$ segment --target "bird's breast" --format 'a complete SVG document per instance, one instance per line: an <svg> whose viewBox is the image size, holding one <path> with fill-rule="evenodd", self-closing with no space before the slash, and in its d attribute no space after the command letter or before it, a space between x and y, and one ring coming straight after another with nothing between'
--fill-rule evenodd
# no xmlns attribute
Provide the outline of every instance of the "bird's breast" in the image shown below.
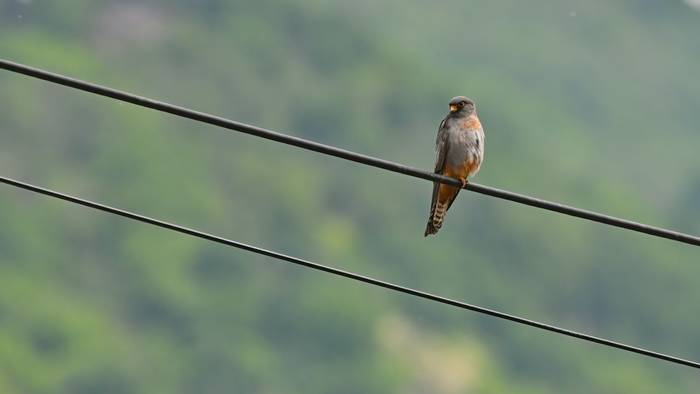
<svg viewBox="0 0 700 394"><path fill-rule="evenodd" d="M456 127L450 130L449 135L449 148L446 159L448 165L454 167L467 165L470 166L473 164L478 166L482 160L483 156L483 134L480 129L463 129Z"/></svg>

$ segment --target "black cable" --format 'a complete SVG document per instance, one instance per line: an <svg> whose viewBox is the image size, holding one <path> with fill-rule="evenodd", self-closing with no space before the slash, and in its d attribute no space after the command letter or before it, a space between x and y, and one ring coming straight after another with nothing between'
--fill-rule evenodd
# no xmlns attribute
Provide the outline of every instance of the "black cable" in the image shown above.
<svg viewBox="0 0 700 394"><path fill-rule="evenodd" d="M259 254L328 273L388 289L402 293L472 311L536 328L622 350L695 368L700 370L700 363L593 336L512 315L440 296L347 271L316 263L306 260L253 246L196 230L94 202L72 196L4 177L0 177L0 182L16 187L109 213L174 231Z"/></svg>
<svg viewBox="0 0 700 394"><path fill-rule="evenodd" d="M457 186L461 186L461 182L456 179L424 171L400 164L288 135L181 107L61 75L6 60L0 59L0 68L80 90L104 96L201 122L310 150L367 165L410 176ZM700 246L700 237L631 221L590 211L473 183L469 183L465 189L483 194L605 224L693 245Z"/></svg>

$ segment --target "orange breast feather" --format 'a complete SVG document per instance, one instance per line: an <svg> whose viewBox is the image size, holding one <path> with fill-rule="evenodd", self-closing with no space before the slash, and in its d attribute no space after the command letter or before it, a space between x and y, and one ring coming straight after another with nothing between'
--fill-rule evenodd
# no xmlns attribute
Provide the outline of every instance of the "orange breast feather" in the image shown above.
<svg viewBox="0 0 700 394"><path fill-rule="evenodd" d="M470 115L470 116L461 121L460 125L462 129L467 130L471 130L478 129L482 127L480 122L477 116L475 115Z"/></svg>

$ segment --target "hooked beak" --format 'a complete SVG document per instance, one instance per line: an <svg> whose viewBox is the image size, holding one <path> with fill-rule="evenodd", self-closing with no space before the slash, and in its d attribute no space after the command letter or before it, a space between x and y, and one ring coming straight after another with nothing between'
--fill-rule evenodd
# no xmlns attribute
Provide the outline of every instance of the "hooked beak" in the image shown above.
<svg viewBox="0 0 700 394"><path fill-rule="evenodd" d="M449 108L450 112L453 113L457 111L458 110L458 106L456 105L450 105Z"/></svg>

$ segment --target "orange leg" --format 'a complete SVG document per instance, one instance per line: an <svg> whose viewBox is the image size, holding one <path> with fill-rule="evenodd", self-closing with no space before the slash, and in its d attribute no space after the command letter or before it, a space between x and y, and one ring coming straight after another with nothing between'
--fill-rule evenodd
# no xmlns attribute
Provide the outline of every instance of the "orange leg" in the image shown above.
<svg viewBox="0 0 700 394"><path fill-rule="evenodd" d="M444 175L455 178L459 179L461 183L461 188L465 188L468 183L467 177L469 172L469 166L466 162L464 166L453 167L451 166L446 166Z"/></svg>

